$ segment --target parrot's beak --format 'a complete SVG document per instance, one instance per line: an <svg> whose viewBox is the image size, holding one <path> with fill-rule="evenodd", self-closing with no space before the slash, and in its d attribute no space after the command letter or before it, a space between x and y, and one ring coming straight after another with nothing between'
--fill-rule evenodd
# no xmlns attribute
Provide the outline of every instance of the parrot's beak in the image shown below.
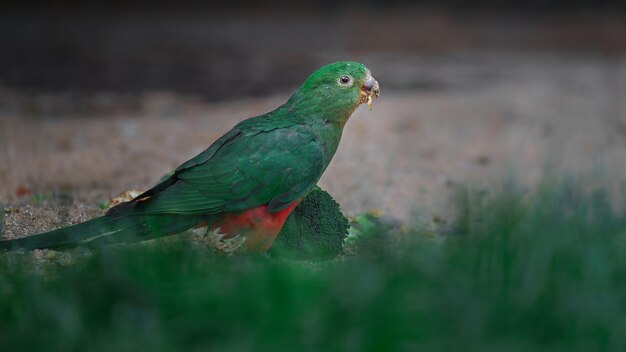
<svg viewBox="0 0 626 352"><path fill-rule="evenodd" d="M362 85L361 90L361 102L367 104L370 111L372 107L373 98L377 98L380 96L380 92L379 83L372 77L370 73L368 73Z"/></svg>

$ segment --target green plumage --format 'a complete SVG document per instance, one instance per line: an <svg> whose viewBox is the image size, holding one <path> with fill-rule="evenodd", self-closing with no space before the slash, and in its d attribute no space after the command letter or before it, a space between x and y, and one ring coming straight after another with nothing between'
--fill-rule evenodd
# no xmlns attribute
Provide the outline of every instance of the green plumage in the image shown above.
<svg viewBox="0 0 626 352"><path fill-rule="evenodd" d="M103 216L81 223L37 235L6 241L0 241L0 249L12 250L22 248L26 249L53 248L81 244L96 246L117 243L130 243L159 237L183 231L193 226L203 219L210 220L199 216L149 215L145 216L122 216L118 217L108 216Z"/></svg>
<svg viewBox="0 0 626 352"><path fill-rule="evenodd" d="M237 125L200 154L178 167L173 174L132 201L120 204L109 211L106 216L78 225L19 240L0 242L0 248L40 248L86 240L96 237L102 242L115 242L119 240L151 238L182 231L201 221L210 223L226 213L236 213L264 205L270 213L274 213L303 198L317 182L329 164L338 146L344 125L351 114L361 102L362 87L369 72L362 64L351 62L338 62L324 67L312 74L286 103L271 112L245 120ZM349 85L338 81L343 77L351 77Z"/></svg>

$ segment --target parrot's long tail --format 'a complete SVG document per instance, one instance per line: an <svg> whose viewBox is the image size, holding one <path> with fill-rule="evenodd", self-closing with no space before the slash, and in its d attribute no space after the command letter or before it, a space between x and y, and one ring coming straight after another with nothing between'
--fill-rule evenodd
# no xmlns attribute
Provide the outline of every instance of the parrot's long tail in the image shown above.
<svg viewBox="0 0 626 352"><path fill-rule="evenodd" d="M212 223L211 219L205 217L163 214L157 215L130 215L114 216L106 215L82 223L35 235L11 240L0 241L0 249L10 250L19 249L24 249L28 250L69 246L83 244L99 246L107 244L135 242L177 233L193 227L200 223Z"/></svg>

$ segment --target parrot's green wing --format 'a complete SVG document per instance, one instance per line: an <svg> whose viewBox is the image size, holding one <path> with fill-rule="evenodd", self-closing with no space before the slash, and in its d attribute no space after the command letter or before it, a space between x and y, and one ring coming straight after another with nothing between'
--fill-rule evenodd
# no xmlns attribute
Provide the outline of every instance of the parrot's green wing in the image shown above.
<svg viewBox="0 0 626 352"><path fill-rule="evenodd" d="M309 127L300 125L293 125L283 128L235 128L202 153L179 167L171 177L137 198L139 200L133 210L134 214L213 214L225 211L240 211L262 205L267 204L270 212L278 211L305 195L316 183L324 170L324 157L321 146L316 142L315 135Z"/></svg>

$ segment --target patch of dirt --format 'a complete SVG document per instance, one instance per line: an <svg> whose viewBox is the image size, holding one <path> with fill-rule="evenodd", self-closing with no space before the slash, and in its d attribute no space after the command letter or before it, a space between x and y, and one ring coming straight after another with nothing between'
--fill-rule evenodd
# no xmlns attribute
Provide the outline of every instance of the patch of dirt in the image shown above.
<svg viewBox="0 0 626 352"><path fill-rule="evenodd" d="M103 211L97 208L80 203L68 205L61 205L56 202L45 202L47 203L34 205L28 204L17 207L4 208L4 226L6 230L3 234L4 239L11 239L52 230L58 228L86 221L94 217L102 215Z"/></svg>

